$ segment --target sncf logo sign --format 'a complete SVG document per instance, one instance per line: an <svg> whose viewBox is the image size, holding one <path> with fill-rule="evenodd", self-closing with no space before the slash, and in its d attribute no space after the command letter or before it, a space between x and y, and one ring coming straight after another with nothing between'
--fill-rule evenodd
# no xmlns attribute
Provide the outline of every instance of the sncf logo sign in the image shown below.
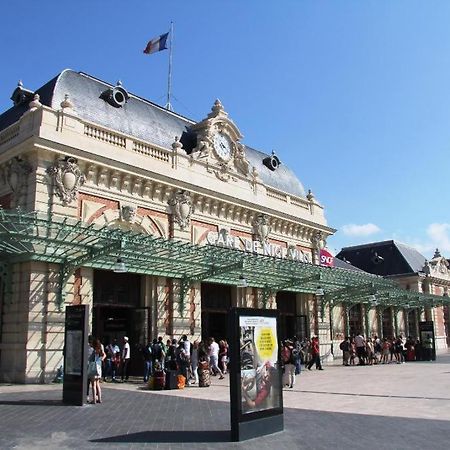
<svg viewBox="0 0 450 450"><path fill-rule="evenodd" d="M322 266L333 267L334 265L334 257L330 252L325 249L321 249L320 252L320 265Z"/></svg>

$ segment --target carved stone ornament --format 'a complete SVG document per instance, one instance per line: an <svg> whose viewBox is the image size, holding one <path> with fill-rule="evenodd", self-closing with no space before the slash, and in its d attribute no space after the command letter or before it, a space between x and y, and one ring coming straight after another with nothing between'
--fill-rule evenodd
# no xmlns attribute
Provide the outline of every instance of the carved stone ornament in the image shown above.
<svg viewBox="0 0 450 450"><path fill-rule="evenodd" d="M271 231L271 226L270 228L268 216L264 214L259 214L255 220L253 225L254 229L254 233L258 240L263 244L266 242Z"/></svg>
<svg viewBox="0 0 450 450"><path fill-rule="evenodd" d="M32 171L32 167L29 162L19 157L15 157L9 161L6 166L6 180L13 194L16 199L21 193L23 188L26 184L29 175Z"/></svg>
<svg viewBox="0 0 450 450"><path fill-rule="evenodd" d="M240 174L248 177L251 182L250 165L245 154L245 146L240 143L242 135L232 120L228 118L228 114L224 109L220 101L216 100L207 117L203 120L192 126L191 130L197 134L197 143L191 154L191 162L197 160L206 162L209 171L213 173L222 181L237 180L236 175Z"/></svg>
<svg viewBox="0 0 450 450"><path fill-rule="evenodd" d="M324 248L326 243L324 237L323 232L321 231L316 231L313 235L312 239L312 243L314 247L317 251L319 251Z"/></svg>
<svg viewBox="0 0 450 450"><path fill-rule="evenodd" d="M79 188L85 183L85 175L80 170L77 164L77 160L70 157L66 159L56 161L55 164L47 169L47 173L53 178L55 184L56 190L55 194L61 199L64 205L71 203L77 196Z"/></svg>
<svg viewBox="0 0 450 450"><path fill-rule="evenodd" d="M178 224L181 230L184 230L190 223L191 214L192 214L194 210L192 202L191 195L188 191L182 190L174 193L172 197L169 199L168 203L171 209L171 213L174 219Z"/></svg>
<svg viewBox="0 0 450 450"><path fill-rule="evenodd" d="M122 220L127 222L132 223L135 221L137 213L137 207L133 205L121 205L121 218Z"/></svg>

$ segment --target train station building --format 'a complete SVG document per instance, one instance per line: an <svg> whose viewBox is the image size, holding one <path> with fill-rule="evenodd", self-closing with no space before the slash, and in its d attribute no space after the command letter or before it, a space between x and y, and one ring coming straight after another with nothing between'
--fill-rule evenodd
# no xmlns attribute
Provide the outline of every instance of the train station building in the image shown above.
<svg viewBox="0 0 450 450"><path fill-rule="evenodd" d="M20 83L11 95L12 107L0 115L0 380L25 383L50 381L61 363L64 340L64 307L73 304L89 304L92 333L105 341L127 335L133 347L159 335L165 338L187 334L191 340L209 337L225 338L228 309L233 306L279 309L282 337L319 335L323 354L332 359L344 334L351 331L354 305L360 305L358 313L366 334L407 333L412 327L406 322L412 310L418 322L447 301L444 293L402 288L397 282L337 260L333 268L320 263L328 239L336 230L327 225L323 206L282 161L282 154L255 149L243 142L242 132L218 99L200 122L188 119L129 92L122 83L110 84L83 73L66 70L40 88L32 91ZM383 324L385 309L391 308L392 327L388 330Z"/></svg>

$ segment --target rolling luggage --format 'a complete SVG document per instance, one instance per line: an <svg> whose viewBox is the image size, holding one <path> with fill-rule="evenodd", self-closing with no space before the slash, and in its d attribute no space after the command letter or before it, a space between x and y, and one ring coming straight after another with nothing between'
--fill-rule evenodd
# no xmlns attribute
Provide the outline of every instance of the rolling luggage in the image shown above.
<svg viewBox="0 0 450 450"><path fill-rule="evenodd" d="M171 370L166 371L166 376L165 389L169 390L172 389L178 389L177 371Z"/></svg>
<svg viewBox="0 0 450 450"><path fill-rule="evenodd" d="M153 379L153 389L157 390L161 390L165 388L165 385L166 379L164 371L160 370L162 371L155 371Z"/></svg>

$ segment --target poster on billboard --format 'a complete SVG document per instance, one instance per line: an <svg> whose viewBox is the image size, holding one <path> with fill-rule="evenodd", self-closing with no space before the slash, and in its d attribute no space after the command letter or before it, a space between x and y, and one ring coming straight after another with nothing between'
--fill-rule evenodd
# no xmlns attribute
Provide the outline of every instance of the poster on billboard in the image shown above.
<svg viewBox="0 0 450 450"><path fill-rule="evenodd" d="M283 430L283 418L281 374L281 367L279 357L280 350L278 340L278 312L271 310L259 310L244 308L232 308L230 316L230 348L231 372L230 383L232 435L234 440L242 440Z"/></svg>
<svg viewBox="0 0 450 450"><path fill-rule="evenodd" d="M244 414L281 407L280 391L278 387L278 357L277 324L275 317L249 316L241 315L239 319L240 337L240 360L241 382L241 410Z"/></svg>

